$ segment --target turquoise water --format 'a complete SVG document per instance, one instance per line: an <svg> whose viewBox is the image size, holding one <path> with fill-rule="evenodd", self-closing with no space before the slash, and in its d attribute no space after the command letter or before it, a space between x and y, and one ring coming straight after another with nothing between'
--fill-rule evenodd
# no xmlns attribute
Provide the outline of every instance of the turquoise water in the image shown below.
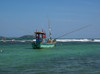
<svg viewBox="0 0 100 74"><path fill-rule="evenodd" d="M0 74L100 74L100 43L84 42L68 42L64 43L57 43L56 47L55 47L51 49L44 49L38 50L32 49L31 43L0 43Z"/></svg>

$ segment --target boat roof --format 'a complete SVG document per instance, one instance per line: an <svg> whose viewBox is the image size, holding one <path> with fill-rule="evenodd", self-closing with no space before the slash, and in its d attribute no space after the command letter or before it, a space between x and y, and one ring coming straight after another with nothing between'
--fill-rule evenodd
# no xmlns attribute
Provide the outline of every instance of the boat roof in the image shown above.
<svg viewBox="0 0 100 74"><path fill-rule="evenodd" d="M46 34L43 32L35 32L35 34Z"/></svg>

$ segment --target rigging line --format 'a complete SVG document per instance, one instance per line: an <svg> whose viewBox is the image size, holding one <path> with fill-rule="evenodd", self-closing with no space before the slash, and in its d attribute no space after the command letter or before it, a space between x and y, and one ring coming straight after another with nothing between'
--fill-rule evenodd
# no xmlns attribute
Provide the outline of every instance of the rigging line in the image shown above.
<svg viewBox="0 0 100 74"><path fill-rule="evenodd" d="M17 27L24 32L31 33L29 34L35 35L30 31L20 27Z"/></svg>
<svg viewBox="0 0 100 74"><path fill-rule="evenodd" d="M92 25L87 25L85 26L84 26L75 30L72 31L68 33L66 33L56 38L57 39L68 35L75 32L79 31L88 27Z"/></svg>

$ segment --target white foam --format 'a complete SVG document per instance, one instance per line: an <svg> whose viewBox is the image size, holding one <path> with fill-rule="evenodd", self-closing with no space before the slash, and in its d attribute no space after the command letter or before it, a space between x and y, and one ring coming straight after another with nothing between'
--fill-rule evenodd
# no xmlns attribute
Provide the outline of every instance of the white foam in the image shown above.
<svg viewBox="0 0 100 74"><path fill-rule="evenodd" d="M93 42L93 40L89 39L58 39L55 41L60 42ZM99 39L99 41L100 41L100 40Z"/></svg>
<svg viewBox="0 0 100 74"><path fill-rule="evenodd" d="M57 42L100 42L100 39L56 39ZM31 40L14 40L15 43L16 42L32 42L37 40L35 39ZM13 41L13 40L5 40L8 42ZM0 40L1 43L3 40Z"/></svg>
<svg viewBox="0 0 100 74"><path fill-rule="evenodd" d="M96 39L92 42L100 42L100 40L98 39Z"/></svg>

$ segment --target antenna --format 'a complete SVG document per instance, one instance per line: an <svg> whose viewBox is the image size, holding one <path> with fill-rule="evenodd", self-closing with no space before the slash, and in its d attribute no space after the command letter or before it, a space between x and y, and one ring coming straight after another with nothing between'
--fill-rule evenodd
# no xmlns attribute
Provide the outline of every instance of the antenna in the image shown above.
<svg viewBox="0 0 100 74"><path fill-rule="evenodd" d="M42 27L42 32L44 32L43 28Z"/></svg>

